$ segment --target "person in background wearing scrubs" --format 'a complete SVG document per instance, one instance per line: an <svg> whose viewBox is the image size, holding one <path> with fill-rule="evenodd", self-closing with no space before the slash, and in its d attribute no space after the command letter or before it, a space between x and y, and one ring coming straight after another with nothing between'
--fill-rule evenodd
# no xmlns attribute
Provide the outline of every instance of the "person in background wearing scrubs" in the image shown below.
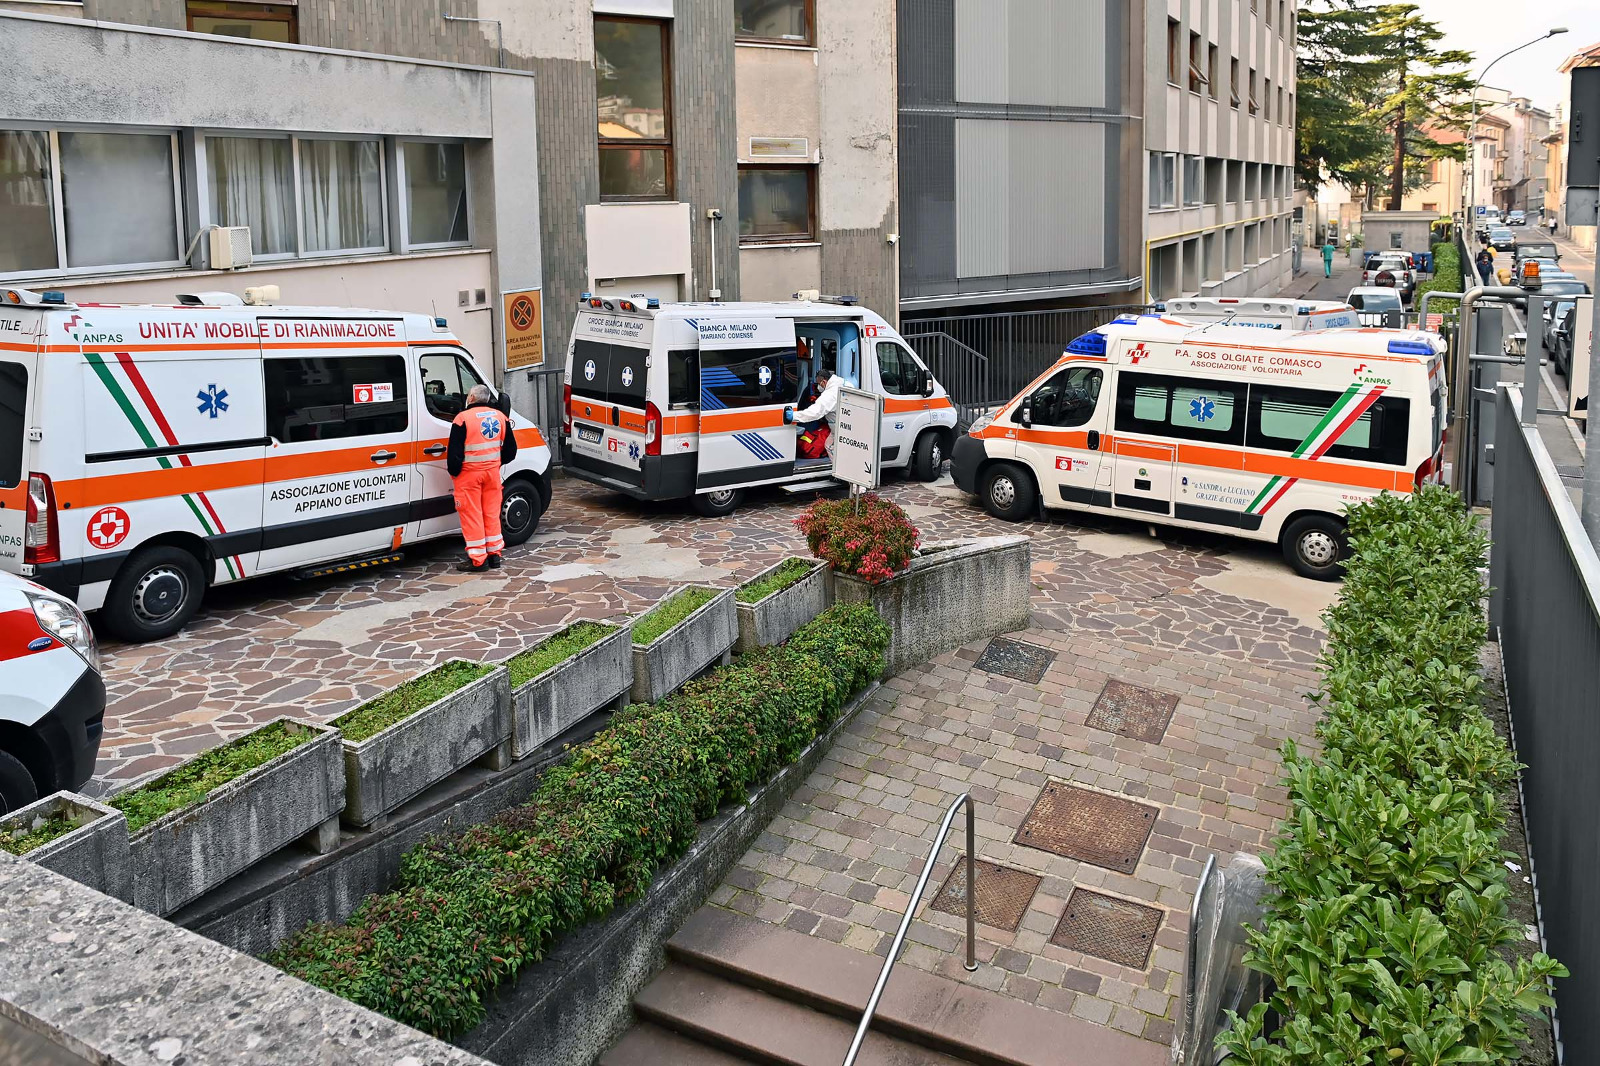
<svg viewBox="0 0 1600 1066"><path fill-rule="evenodd" d="M1324 267L1324 277L1331 277L1331 268L1336 248L1330 238L1323 246L1321 250Z"/></svg>

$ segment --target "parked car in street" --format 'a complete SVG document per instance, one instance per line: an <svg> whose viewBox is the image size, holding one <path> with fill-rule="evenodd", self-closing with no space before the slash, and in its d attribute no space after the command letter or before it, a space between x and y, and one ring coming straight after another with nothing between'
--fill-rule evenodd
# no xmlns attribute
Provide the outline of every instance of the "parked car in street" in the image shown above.
<svg viewBox="0 0 1600 1066"><path fill-rule="evenodd" d="M1407 256L1397 252L1375 254L1363 270L1362 283L1364 287L1384 287L1396 289L1402 301L1409 303L1417 287L1416 274Z"/></svg>
<svg viewBox="0 0 1600 1066"><path fill-rule="evenodd" d="M9 813L56 791L77 789L92 775L101 739L106 695L94 636L83 612L69 599L28 580L0 571L0 814Z"/></svg>
<svg viewBox="0 0 1600 1066"><path fill-rule="evenodd" d="M1516 237L1508 227L1502 226L1496 226L1488 229L1488 243L1497 251L1510 251L1514 249L1516 244Z"/></svg>
<svg viewBox="0 0 1600 1066"><path fill-rule="evenodd" d="M1508 227L1513 226L1525 226L1527 222L1527 217L1525 211L1521 210L1513 210L1507 214L1505 223Z"/></svg>
<svg viewBox="0 0 1600 1066"><path fill-rule="evenodd" d="M1364 326L1387 326L1387 317L1390 312L1403 312L1404 308L1397 290L1389 287L1365 286L1351 289L1345 301L1358 313L1360 323Z"/></svg>
<svg viewBox="0 0 1600 1066"><path fill-rule="evenodd" d="M1576 317L1576 303L1572 301L1560 301L1547 306L1546 322L1547 349L1558 373L1570 381L1573 352L1573 333Z"/></svg>

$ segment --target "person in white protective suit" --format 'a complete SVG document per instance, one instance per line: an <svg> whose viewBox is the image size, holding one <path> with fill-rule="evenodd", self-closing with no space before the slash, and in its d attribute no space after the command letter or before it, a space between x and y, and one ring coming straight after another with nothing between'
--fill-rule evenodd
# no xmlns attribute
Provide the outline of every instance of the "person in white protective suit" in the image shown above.
<svg viewBox="0 0 1600 1066"><path fill-rule="evenodd" d="M817 374L817 383L822 388L813 403L795 412L795 423L801 433L818 423L827 422L829 431L825 439L825 450L831 459L833 452L833 422L839 402L840 392L844 384L843 378L831 371L824 369Z"/></svg>

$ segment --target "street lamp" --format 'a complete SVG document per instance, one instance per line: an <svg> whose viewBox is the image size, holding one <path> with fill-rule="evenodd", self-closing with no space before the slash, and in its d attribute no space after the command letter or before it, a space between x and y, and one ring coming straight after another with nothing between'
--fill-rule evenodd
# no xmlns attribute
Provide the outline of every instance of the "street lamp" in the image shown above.
<svg viewBox="0 0 1600 1066"><path fill-rule="evenodd" d="M1470 234L1476 215L1476 184L1477 164L1475 138L1475 129L1478 115L1477 102L1478 89L1494 65L1509 55L1554 36L1568 32L1567 26L1552 27L1543 35L1518 46L1502 54L1485 67L1474 84L1472 100L1472 118L1468 136L1469 189L1468 202L1465 206L1463 224Z"/></svg>

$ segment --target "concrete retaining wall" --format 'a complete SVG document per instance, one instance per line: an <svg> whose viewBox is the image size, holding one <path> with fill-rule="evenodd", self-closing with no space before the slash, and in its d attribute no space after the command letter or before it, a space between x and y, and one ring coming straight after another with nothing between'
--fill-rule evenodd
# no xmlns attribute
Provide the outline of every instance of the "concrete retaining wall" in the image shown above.
<svg viewBox="0 0 1600 1066"><path fill-rule="evenodd" d="M927 545L904 572L877 586L843 574L834 574L835 602L870 602L892 629L886 672L894 674L978 639L1027 628L1030 622L1031 564L1030 537L1002 536Z"/></svg>
<svg viewBox="0 0 1600 1066"><path fill-rule="evenodd" d="M734 589L724 589L678 624L648 645L633 644L634 671L632 697L636 702L656 702L730 652L738 636ZM666 599L691 586L684 586L667 593Z"/></svg>
<svg viewBox="0 0 1600 1066"><path fill-rule="evenodd" d="M630 622L512 691L512 754L515 759L525 758L596 710L629 693L633 680L633 661Z"/></svg>
<svg viewBox="0 0 1600 1066"><path fill-rule="evenodd" d="M126 818L122 812L75 793L57 792L0 819L0 834L31 823L37 817L48 819L62 814L78 822L77 828L27 853L25 859L120 900L131 901L131 873Z"/></svg>
<svg viewBox="0 0 1600 1066"><path fill-rule="evenodd" d="M755 648L780 643L827 608L831 601L828 565L817 561L806 576L786 588L774 592L754 603L736 602L738 629L737 653L743 654ZM752 578L747 584L758 581L782 566L788 560L783 560Z"/></svg>
<svg viewBox="0 0 1600 1066"><path fill-rule="evenodd" d="M509 674L503 666L360 742L342 740L345 799L342 821L360 827L372 825L407 800L472 762L509 744L511 733Z"/></svg>

